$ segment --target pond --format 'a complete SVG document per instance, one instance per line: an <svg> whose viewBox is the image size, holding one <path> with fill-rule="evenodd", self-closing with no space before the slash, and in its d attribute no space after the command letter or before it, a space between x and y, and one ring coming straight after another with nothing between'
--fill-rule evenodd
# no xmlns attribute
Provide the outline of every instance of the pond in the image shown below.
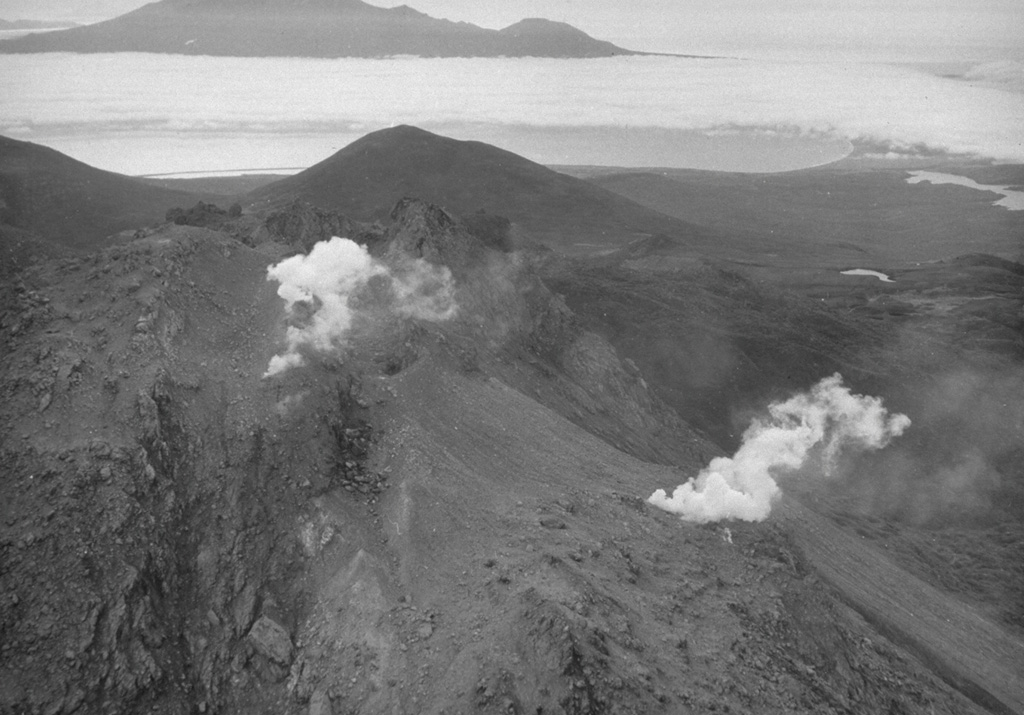
<svg viewBox="0 0 1024 715"><path fill-rule="evenodd" d="M1002 194L1004 198L994 202L995 206L1000 206L1012 211L1024 210L1024 191L1016 190L1008 186L990 185L980 184L969 178L957 175L936 172L920 171L911 171L907 182L913 184L924 182L929 182L933 184L952 184L962 186L976 190Z"/></svg>
<svg viewBox="0 0 1024 715"><path fill-rule="evenodd" d="M853 269L842 271L841 274L851 276L866 276L875 277L884 282L890 283L895 282L886 274L876 271L868 269L861 269Z"/></svg>

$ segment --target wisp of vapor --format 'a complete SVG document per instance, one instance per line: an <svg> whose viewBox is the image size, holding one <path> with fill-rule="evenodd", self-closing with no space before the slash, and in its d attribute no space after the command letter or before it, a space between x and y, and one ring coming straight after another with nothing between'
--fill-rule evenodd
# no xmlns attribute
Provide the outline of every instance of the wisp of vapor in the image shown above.
<svg viewBox="0 0 1024 715"><path fill-rule="evenodd" d="M703 523L728 519L761 521L769 515L773 501L781 493L774 477L780 473L799 470L815 450L820 450L824 472L831 471L841 450L845 448L880 449L910 426L910 420L905 414L888 414L880 398L853 394L842 382L842 376L838 373L823 379L807 392L770 405L768 419L755 419L744 434L742 444L732 457L717 457L693 479L676 487L671 496L660 488L647 499L653 505L680 516L683 520Z"/></svg>
<svg viewBox="0 0 1024 715"><path fill-rule="evenodd" d="M266 279L279 282L277 293L285 302L286 315L300 322L289 326L286 333L287 350L271 359L263 377L271 377L305 363L300 347L325 352L342 345L357 316L350 300L373 279L380 277L388 282L391 295L390 310L397 315L432 321L440 321L453 317L457 310L451 273L447 267L435 265L421 259L411 259L394 268L370 256L366 248L346 238L333 237L328 241L317 242L308 254L292 256L268 268Z"/></svg>

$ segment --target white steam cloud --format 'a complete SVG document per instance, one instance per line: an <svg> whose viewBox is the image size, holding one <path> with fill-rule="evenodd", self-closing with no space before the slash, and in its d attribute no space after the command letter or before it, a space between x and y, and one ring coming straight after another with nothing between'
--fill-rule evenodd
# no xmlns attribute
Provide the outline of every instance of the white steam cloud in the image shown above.
<svg viewBox="0 0 1024 715"><path fill-rule="evenodd" d="M808 392L769 406L770 419L754 421L744 434L742 444L733 457L717 457L694 479L678 486L670 497L660 488L649 497L648 502L662 509L680 515L682 519L702 523L727 519L759 521L767 517L780 490L773 474L801 469L814 449L820 449L825 471L831 470L840 451L847 445L867 449L881 449L910 425L909 417L901 414L889 415L880 398L853 394L842 383L842 377L838 373L821 381Z"/></svg>
<svg viewBox="0 0 1024 715"><path fill-rule="evenodd" d="M278 295L285 300L287 315L296 323L289 326L286 333L287 350L272 358L263 377L270 377L306 363L301 348L326 352L342 345L357 316L351 300L375 278L385 279L390 289L388 308L400 316L432 321L441 321L453 317L457 310L451 273L447 267L433 265L421 259L409 260L394 269L371 257L365 248L348 239L333 237L328 241L318 242L307 255L292 256L268 268L267 279L279 282Z"/></svg>

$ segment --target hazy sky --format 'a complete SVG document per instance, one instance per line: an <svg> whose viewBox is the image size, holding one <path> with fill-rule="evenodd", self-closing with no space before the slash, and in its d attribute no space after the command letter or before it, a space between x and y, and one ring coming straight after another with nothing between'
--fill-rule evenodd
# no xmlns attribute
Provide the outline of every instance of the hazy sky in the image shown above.
<svg viewBox="0 0 1024 715"><path fill-rule="evenodd" d="M593 35L633 49L671 52L763 56L952 61L1024 57L1024 0L634 0L628 4L617 0L375 0L371 4L390 6L406 4L434 16L471 22L496 29L526 17L542 17L569 22ZM144 4L138 0L0 0L0 18L63 19L94 21L117 15Z"/></svg>

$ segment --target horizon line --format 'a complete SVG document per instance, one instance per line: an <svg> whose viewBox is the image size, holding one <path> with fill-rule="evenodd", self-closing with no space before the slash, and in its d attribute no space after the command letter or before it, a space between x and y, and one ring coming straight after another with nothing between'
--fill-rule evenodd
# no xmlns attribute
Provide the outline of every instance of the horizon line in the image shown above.
<svg viewBox="0 0 1024 715"><path fill-rule="evenodd" d="M147 174L142 174L130 175L134 178L154 178L169 177L187 175L225 175L237 172L267 172L290 171L302 171L309 168L307 165L300 167L265 167L234 169L203 170L187 171L181 171Z"/></svg>

